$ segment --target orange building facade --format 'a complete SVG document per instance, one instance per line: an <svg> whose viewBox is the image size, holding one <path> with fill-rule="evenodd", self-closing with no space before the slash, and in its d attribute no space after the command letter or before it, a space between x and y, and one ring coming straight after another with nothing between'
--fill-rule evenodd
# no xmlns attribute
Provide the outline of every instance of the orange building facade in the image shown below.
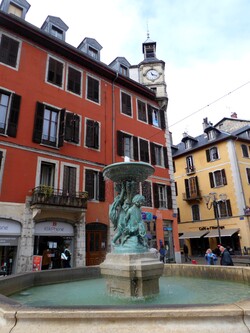
<svg viewBox="0 0 250 333"><path fill-rule="evenodd" d="M114 232L113 228L109 221L108 211L114 197L114 184L103 179L102 172L103 168L112 163L124 161L125 155L134 161L143 161L154 165L156 173L140 186L140 191L146 198L146 205L142 209L142 215L147 227L149 245L162 243L167 246L169 259L175 260L179 252L177 224L173 204L173 189L169 167L171 156L166 143L166 110L160 109L155 93L151 90L97 60L98 48L91 50L96 52L93 57L38 28L28 23L24 19L6 13L3 6L0 12L0 174L0 256L2 269L8 270L8 274L38 269L34 263L34 258L42 257L43 251L49 249L52 261L51 268L60 267L60 254L67 245L71 252L71 267L100 264L111 249L110 240ZM158 115L157 122L152 123L152 113Z"/></svg>

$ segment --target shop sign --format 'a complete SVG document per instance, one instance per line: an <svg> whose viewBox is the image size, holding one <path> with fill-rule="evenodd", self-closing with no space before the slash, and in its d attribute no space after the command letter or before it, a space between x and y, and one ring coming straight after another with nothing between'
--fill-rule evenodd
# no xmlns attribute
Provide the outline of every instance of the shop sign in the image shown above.
<svg viewBox="0 0 250 333"><path fill-rule="evenodd" d="M163 227L163 230L166 231L172 231L172 227Z"/></svg>
<svg viewBox="0 0 250 333"><path fill-rule="evenodd" d="M21 224L19 222L7 220L8 219L0 219L0 235L20 235L21 233Z"/></svg>
<svg viewBox="0 0 250 333"><path fill-rule="evenodd" d="M199 227L200 232L201 231L212 230L218 229L219 228L217 226L212 226L208 227L204 226L203 227ZM219 227L221 229L225 229L225 226L221 226Z"/></svg>
<svg viewBox="0 0 250 333"><path fill-rule="evenodd" d="M158 219L156 218L158 217L154 215L150 212L143 212L141 213L142 219L142 220L146 221L150 221Z"/></svg>
<svg viewBox="0 0 250 333"><path fill-rule="evenodd" d="M0 237L0 246L17 246L18 244L18 237Z"/></svg>
<svg viewBox="0 0 250 333"><path fill-rule="evenodd" d="M41 235L68 236L73 236L74 234L73 226L71 224L63 222L49 221L45 222L41 222L36 224L35 227L35 235Z"/></svg>
<svg viewBox="0 0 250 333"><path fill-rule="evenodd" d="M33 271L41 271L42 261L42 256L34 255L33 258Z"/></svg>

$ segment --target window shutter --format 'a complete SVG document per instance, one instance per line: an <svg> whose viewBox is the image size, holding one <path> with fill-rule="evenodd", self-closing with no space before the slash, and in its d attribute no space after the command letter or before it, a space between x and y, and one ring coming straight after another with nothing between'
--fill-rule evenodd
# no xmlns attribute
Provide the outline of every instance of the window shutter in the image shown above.
<svg viewBox="0 0 250 333"><path fill-rule="evenodd" d="M123 141L123 133L121 131L117 131L117 154L120 156L124 156Z"/></svg>
<svg viewBox="0 0 250 333"><path fill-rule="evenodd" d="M88 147L92 147L93 149L94 145L94 122L93 120L87 119L86 124L86 146Z"/></svg>
<svg viewBox="0 0 250 333"><path fill-rule="evenodd" d="M99 102L99 82L91 77L88 77L88 88L87 95L88 99L92 100L96 102Z"/></svg>
<svg viewBox="0 0 250 333"><path fill-rule="evenodd" d="M88 197L89 199L93 199L94 197L94 171L92 170L86 170L85 175L85 191L89 192L88 193Z"/></svg>
<svg viewBox="0 0 250 333"><path fill-rule="evenodd" d="M138 147L138 138L134 136L133 139L133 154L134 160L138 160L137 161L139 160Z"/></svg>
<svg viewBox="0 0 250 333"><path fill-rule="evenodd" d="M44 110L44 106L42 103L38 102L37 101L36 110L34 123L33 138L33 142L37 143L41 143L41 142L43 127Z"/></svg>
<svg viewBox="0 0 250 333"><path fill-rule="evenodd" d="M190 198L189 182L189 181L190 180L186 179L184 180L185 186L186 197L187 199Z"/></svg>
<svg viewBox="0 0 250 333"><path fill-rule="evenodd" d="M165 168L169 168L168 157L167 147L163 147L163 151L164 161Z"/></svg>
<svg viewBox="0 0 250 333"><path fill-rule="evenodd" d="M142 139L140 139L140 160L144 162L147 162L148 164L149 160L148 143L148 142Z"/></svg>
<svg viewBox="0 0 250 333"><path fill-rule="evenodd" d="M227 181L226 176L225 169L223 169L221 170L223 183L225 185L227 185Z"/></svg>
<svg viewBox="0 0 250 333"><path fill-rule="evenodd" d="M212 188L216 187L214 185L214 181L213 174L214 173L210 172L209 173L210 184L211 188Z"/></svg>
<svg viewBox="0 0 250 333"><path fill-rule="evenodd" d="M78 144L79 143L80 127L80 117L78 115L74 114L74 128L73 141Z"/></svg>
<svg viewBox="0 0 250 333"><path fill-rule="evenodd" d="M122 112L126 114L131 116L132 114L131 101L131 97L125 93L122 93Z"/></svg>
<svg viewBox="0 0 250 333"><path fill-rule="evenodd" d="M168 209L172 209L172 195L171 186L167 186L167 207Z"/></svg>
<svg viewBox="0 0 250 333"><path fill-rule="evenodd" d="M228 198L226 201L228 212L228 216L232 216L232 212L230 200Z"/></svg>
<svg viewBox="0 0 250 333"><path fill-rule="evenodd" d="M158 189L158 185L155 183L153 183L153 188L154 202L154 206L155 208L159 208L159 198Z"/></svg>
<svg viewBox="0 0 250 333"><path fill-rule="evenodd" d="M151 164L154 165L156 164L155 149L155 144L151 142L150 143L151 158Z"/></svg>
<svg viewBox="0 0 250 333"><path fill-rule="evenodd" d="M98 122L94 122L94 148L98 149L99 147L99 124Z"/></svg>
<svg viewBox="0 0 250 333"><path fill-rule="evenodd" d="M147 105L148 113L148 123L152 125L153 121L152 120L152 106L151 105Z"/></svg>
<svg viewBox="0 0 250 333"><path fill-rule="evenodd" d="M161 123L160 122L161 128L162 129L166 129L165 114L164 110L160 109L162 110L159 110L160 116L160 121Z"/></svg>
<svg viewBox="0 0 250 333"><path fill-rule="evenodd" d="M58 147L62 147L64 142L64 136L65 120L65 113L66 113L65 109L62 109L60 112L60 119L59 130Z"/></svg>
<svg viewBox="0 0 250 333"><path fill-rule="evenodd" d="M103 174L102 172L99 172L99 201L104 202L105 200L105 183L104 179Z"/></svg>
<svg viewBox="0 0 250 333"><path fill-rule="evenodd" d="M210 157L210 153L209 149L207 150L206 151L206 156L207 162L210 162L211 161Z"/></svg>
<svg viewBox="0 0 250 333"><path fill-rule="evenodd" d="M72 113L67 112L66 114L65 129L65 140L68 141L72 141L73 124L74 118L74 114Z"/></svg>
<svg viewBox="0 0 250 333"><path fill-rule="evenodd" d="M8 135L12 137L16 137L18 121L20 109L21 100L21 96L14 94L13 93L12 98L10 110L8 125L7 134Z"/></svg>
<svg viewBox="0 0 250 333"><path fill-rule="evenodd" d="M178 191L177 182L175 182L175 191L177 197L178 195Z"/></svg>
<svg viewBox="0 0 250 333"><path fill-rule="evenodd" d="M195 176L196 189L196 193L198 197L200 194L199 186L198 182L198 178L199 177Z"/></svg>

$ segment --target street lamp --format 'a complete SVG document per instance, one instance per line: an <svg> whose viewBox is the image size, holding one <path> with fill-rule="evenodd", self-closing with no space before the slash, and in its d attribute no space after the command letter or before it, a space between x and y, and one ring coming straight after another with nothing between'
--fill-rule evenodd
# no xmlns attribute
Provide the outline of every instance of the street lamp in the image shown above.
<svg viewBox="0 0 250 333"><path fill-rule="evenodd" d="M220 194L219 197L220 200L218 202L217 197L217 193L215 192L210 192L209 194L204 196L204 198L206 205L209 210L213 207L214 207L215 215L217 223L218 234L219 238L219 244L221 244L221 232L219 222L219 216L218 207L221 201L225 202L227 198L227 195L225 194Z"/></svg>

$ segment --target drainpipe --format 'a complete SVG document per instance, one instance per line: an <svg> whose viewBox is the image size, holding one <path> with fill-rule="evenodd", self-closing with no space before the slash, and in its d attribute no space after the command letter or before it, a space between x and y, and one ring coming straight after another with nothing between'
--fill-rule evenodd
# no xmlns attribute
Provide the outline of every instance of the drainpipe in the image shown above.
<svg viewBox="0 0 250 333"><path fill-rule="evenodd" d="M120 73L116 72L116 75L112 83L112 163L115 163L115 146L114 142L115 134L115 100L114 91L115 81L117 80L118 76L118 74Z"/></svg>

